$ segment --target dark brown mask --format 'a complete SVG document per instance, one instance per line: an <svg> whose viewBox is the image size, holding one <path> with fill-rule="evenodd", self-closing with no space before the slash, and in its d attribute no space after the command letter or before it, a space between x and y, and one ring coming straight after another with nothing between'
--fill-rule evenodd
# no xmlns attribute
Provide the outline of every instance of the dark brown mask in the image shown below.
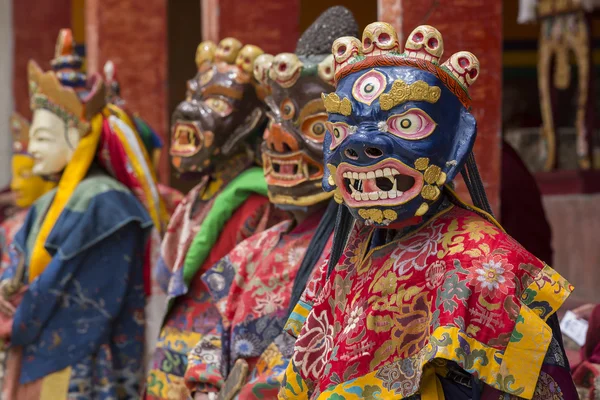
<svg viewBox="0 0 600 400"><path fill-rule="evenodd" d="M323 92L327 93L333 91L332 81L333 77L333 57L307 58L298 58L295 54L283 53L274 57L270 67L267 81L271 90L271 95L266 99L270 109L270 120L264 135L262 150L263 167L268 187L270 201L275 204L306 207L321 202L332 195L323 191L321 185L323 174L323 140L325 135L327 116L321 96Z"/></svg>
<svg viewBox="0 0 600 400"><path fill-rule="evenodd" d="M258 98L252 73L254 60L263 52L258 47L250 45L242 46L240 42L232 38L222 39L217 48L211 42L203 42L198 48L196 58L198 73L192 80L188 81L187 99L178 105L172 116L172 129L170 153L173 165L180 172L206 172L242 148L262 124L265 118L264 105Z"/></svg>

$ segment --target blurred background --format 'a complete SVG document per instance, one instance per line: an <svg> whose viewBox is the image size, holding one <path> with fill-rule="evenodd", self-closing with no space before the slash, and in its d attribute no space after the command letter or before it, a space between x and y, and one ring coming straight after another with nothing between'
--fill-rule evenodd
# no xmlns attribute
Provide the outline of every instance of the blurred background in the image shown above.
<svg viewBox="0 0 600 400"><path fill-rule="evenodd" d="M431 24L443 33L446 57L459 50L471 50L481 61L481 76L471 90L474 114L479 124L476 156L491 203L508 231L539 257L550 263L578 288L570 301L574 304L600 301L600 150L599 120L600 50L600 13L594 0L266 0L0 0L0 113L0 188L8 184L10 152L9 116L14 109L29 118L26 66L28 59L34 59L48 70L59 28L72 27L80 55L85 55L87 73L100 72L108 58L116 64L123 97L131 108L151 124L168 145L170 115L175 106L184 98L186 83L196 72L194 57L198 42L233 36L245 43L256 44L269 53L293 52L298 37L322 11L333 5L344 5L354 12L361 28L376 20L389 22L397 29L402 43L415 27L422 24ZM162 152L160 180L182 190L188 189L191 183L179 180L170 168L167 151Z"/></svg>

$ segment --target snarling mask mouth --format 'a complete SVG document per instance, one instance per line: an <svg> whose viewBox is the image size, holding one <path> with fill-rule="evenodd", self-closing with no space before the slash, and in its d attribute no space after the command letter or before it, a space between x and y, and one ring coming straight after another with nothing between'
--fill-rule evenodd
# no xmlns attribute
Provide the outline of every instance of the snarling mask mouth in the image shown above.
<svg viewBox="0 0 600 400"><path fill-rule="evenodd" d="M283 127L281 123L276 123L272 121L269 124L264 136L265 140L262 147L263 168L267 184L272 186L290 188L311 181L319 183L323 176L323 170L322 161L315 159L319 152L310 152L305 143L301 143L298 137Z"/></svg>
<svg viewBox="0 0 600 400"><path fill-rule="evenodd" d="M322 166L317 164L314 160L302 152L291 153L284 155L279 155L263 148L263 167L266 180L268 185L288 187L292 187L308 181L321 181L323 174L323 170Z"/></svg>
<svg viewBox="0 0 600 400"><path fill-rule="evenodd" d="M175 124L170 153L173 156L189 157L199 152L203 147L207 148L211 146L214 138L213 132L207 131L203 132L196 122L186 122L180 121Z"/></svg>
<svg viewBox="0 0 600 400"><path fill-rule="evenodd" d="M349 207L386 206L395 206L403 204L418 196L423 186L423 177L420 172L407 166L399 161L391 158L382 161L372 166L360 167L345 163L340 164L337 170L337 182L343 182L341 189L344 200Z"/></svg>
<svg viewBox="0 0 600 400"><path fill-rule="evenodd" d="M270 67L260 66L255 72L255 77L268 87L271 94L266 100L270 110L270 121L264 135L262 150L263 168L271 202L291 206L309 206L329 198L331 194L322 192L321 181L324 174L322 145L326 131L325 124L327 119L321 93L332 89L329 78L320 73L314 60L301 59L290 53L283 53L272 58ZM316 57L321 63L329 62L330 72L332 68L332 57L327 57ZM269 72L267 79L263 72L266 68Z"/></svg>

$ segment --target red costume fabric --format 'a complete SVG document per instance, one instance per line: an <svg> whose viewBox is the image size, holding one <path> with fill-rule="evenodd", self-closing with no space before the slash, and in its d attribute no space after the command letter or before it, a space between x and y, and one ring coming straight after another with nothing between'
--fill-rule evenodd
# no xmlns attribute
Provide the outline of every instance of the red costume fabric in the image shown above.
<svg viewBox="0 0 600 400"><path fill-rule="evenodd" d="M280 220L280 214L274 212L266 197L258 195L252 195L237 209L226 223L209 255L186 289L182 279L182 269L185 257L198 230L211 207L218 191L205 201L200 194L210 190L207 177L186 196L171 218L167 232L162 245L162 256L159 262L157 281L163 284L163 290L175 299L174 305L165 319L154 355L148 379L146 399L188 398L188 392L183 379L187 363L187 355L196 343L205 335L215 333L220 318L200 277L207 270L216 262L227 254L238 243Z"/></svg>
<svg viewBox="0 0 600 400"><path fill-rule="evenodd" d="M294 281L307 249L322 216L322 211L317 211L296 227L291 221L283 222L241 243L226 257L202 277L209 287L215 304L222 314L222 335L210 336L206 334L189 356L189 364L186 376L186 383L191 391L214 391L220 388L236 360L241 359L246 361L251 372L259 357L281 332L285 323ZM317 264L322 264L324 258L330 251L331 237Z"/></svg>
<svg viewBox="0 0 600 400"><path fill-rule="evenodd" d="M457 366L492 387L507 393L529 398L539 391L538 382L553 382L553 377L540 369L552 340L552 331L545 322L567 298L573 288L560 275L526 251L499 227L478 214L453 204L414 231L384 245L369 249L374 228L357 224L341 258L310 311L295 346L295 350L279 395L281 399L304 398L333 398L337 395L349 400L368 397L366 393L378 393L381 398L407 398L419 392L424 399L440 387L436 375L445 376ZM555 392L560 394L561 386L554 383Z"/></svg>

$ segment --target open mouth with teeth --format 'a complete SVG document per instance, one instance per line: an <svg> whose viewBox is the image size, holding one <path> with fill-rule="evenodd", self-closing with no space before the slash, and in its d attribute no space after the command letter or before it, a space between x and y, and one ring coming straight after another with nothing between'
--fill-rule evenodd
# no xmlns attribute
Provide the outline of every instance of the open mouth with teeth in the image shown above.
<svg viewBox="0 0 600 400"><path fill-rule="evenodd" d="M189 157L199 152L203 146L204 140L204 136L198 127L193 122L177 122L175 126L170 151L170 156L176 156Z"/></svg>
<svg viewBox="0 0 600 400"><path fill-rule="evenodd" d="M263 162L263 167L266 181L268 185L275 186L290 187L298 185L306 181L321 180L323 175L323 167L308 156L304 152L300 151L284 155L278 154L264 149L262 154Z"/></svg>
<svg viewBox="0 0 600 400"><path fill-rule="evenodd" d="M346 204L351 207L386 206L393 206L403 204L417 196L423 187L423 177L421 173L394 159L386 159L372 166L360 167L345 163L340 164L337 170L337 181Z"/></svg>

